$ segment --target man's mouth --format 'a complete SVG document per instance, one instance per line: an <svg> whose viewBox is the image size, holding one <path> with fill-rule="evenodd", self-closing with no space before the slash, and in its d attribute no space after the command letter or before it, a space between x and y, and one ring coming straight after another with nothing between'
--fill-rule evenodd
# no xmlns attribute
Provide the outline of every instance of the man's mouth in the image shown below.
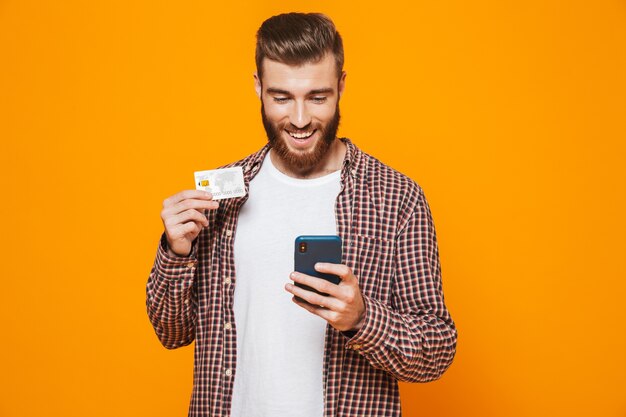
<svg viewBox="0 0 626 417"><path fill-rule="evenodd" d="M314 132L315 134L316 129L314 129L309 131L296 133L297 132L292 132L287 130L287 133L292 137L296 139L306 139L310 137Z"/></svg>

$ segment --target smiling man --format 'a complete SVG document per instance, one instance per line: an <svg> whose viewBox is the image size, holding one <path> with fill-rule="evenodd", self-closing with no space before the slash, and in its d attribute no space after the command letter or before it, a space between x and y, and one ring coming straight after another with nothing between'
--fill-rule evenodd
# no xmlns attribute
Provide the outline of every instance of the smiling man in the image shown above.
<svg viewBox="0 0 626 417"><path fill-rule="evenodd" d="M227 166L242 166L248 195L216 202L204 191L185 190L164 200L161 216L165 227L147 286L147 313L163 346L172 349L196 342L193 390L189 416L284 417L401 416L397 381L426 382L439 378L450 365L455 355L457 331L444 302L436 235L429 207L421 188L415 182L358 149L349 139L336 137L340 119L339 103L346 81L342 40L330 18L320 14L288 13L268 18L257 31L255 88L261 102L261 116L269 141L258 152ZM339 285L293 271L293 242L298 235L336 235L343 239L343 264L317 264L316 270L341 277ZM294 286L299 282L327 296Z"/></svg>

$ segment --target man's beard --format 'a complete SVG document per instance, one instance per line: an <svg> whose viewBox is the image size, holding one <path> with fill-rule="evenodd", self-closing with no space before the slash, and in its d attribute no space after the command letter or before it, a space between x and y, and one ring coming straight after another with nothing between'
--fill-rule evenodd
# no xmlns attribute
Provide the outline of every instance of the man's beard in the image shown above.
<svg viewBox="0 0 626 417"><path fill-rule="evenodd" d="M286 140L282 134L289 134L284 131L284 126L279 129L270 122L266 116L263 101L261 109L263 123L270 144L274 153L288 166L295 171L302 173L310 172L322 160L329 150L335 139L340 120L339 103L337 102L334 116L325 128L317 128L321 136L315 144L313 149L309 151L295 151L290 150L286 143Z"/></svg>

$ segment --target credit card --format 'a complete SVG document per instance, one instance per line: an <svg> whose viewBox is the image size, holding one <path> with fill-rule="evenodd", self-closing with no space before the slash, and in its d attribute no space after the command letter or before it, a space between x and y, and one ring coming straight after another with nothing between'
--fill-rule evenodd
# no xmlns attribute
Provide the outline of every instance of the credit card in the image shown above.
<svg viewBox="0 0 626 417"><path fill-rule="evenodd" d="M217 200L244 196L246 194L245 190L242 167L229 168L201 171L194 172L195 182L196 189L210 192L213 196L213 200Z"/></svg>

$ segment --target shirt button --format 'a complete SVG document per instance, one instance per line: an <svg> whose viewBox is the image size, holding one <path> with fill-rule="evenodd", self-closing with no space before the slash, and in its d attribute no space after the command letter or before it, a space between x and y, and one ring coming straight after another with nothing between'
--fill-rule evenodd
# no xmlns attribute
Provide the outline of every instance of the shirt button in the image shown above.
<svg viewBox="0 0 626 417"><path fill-rule="evenodd" d="M355 350L359 350L362 346L361 344L355 344L351 346L353 347L352 348Z"/></svg>
<svg viewBox="0 0 626 417"><path fill-rule="evenodd" d="M227 369L225 372L226 376L230 376L232 375L232 371L231 369Z"/></svg>
<svg viewBox="0 0 626 417"><path fill-rule="evenodd" d="M231 323L225 323L224 327L226 328L224 329L230 330L232 327Z"/></svg>
<svg viewBox="0 0 626 417"><path fill-rule="evenodd" d="M224 281L225 284L227 285L231 284L231 278L225 278Z"/></svg>
<svg viewBox="0 0 626 417"><path fill-rule="evenodd" d="M185 299L184 302L185 305L188 305L189 303L189 299Z"/></svg>
<svg viewBox="0 0 626 417"><path fill-rule="evenodd" d="M231 237L232 235L232 230L228 229L227 231L226 229L226 235L227 237Z"/></svg>
<svg viewBox="0 0 626 417"><path fill-rule="evenodd" d="M195 263L193 262L191 262L187 264L187 268L189 269L193 269L195 267Z"/></svg>

